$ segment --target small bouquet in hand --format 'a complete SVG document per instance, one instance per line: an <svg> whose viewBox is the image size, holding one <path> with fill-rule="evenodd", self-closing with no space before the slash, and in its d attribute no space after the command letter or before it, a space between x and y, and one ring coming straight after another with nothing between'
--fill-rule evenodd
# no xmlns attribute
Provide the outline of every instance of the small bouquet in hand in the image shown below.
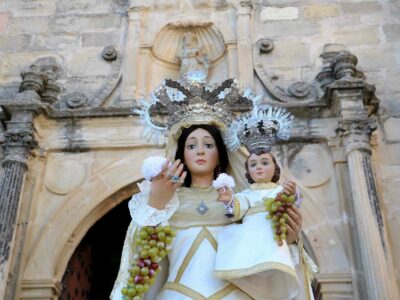
<svg viewBox="0 0 400 300"><path fill-rule="evenodd" d="M221 173L217 178L218 179L214 180L212 184L215 189L218 190L222 188L222 189L226 189L227 188L231 190L235 187L235 183L233 177L230 176L225 173ZM225 215L230 218L234 217L233 206L233 193L232 196L229 202L225 204L226 209L225 211Z"/></svg>
<svg viewBox="0 0 400 300"><path fill-rule="evenodd" d="M160 174L162 170L162 167L167 159L165 157L159 156L150 156L144 160L141 170L143 176L146 180L151 181L152 179Z"/></svg>
<svg viewBox="0 0 400 300"><path fill-rule="evenodd" d="M282 192L277 194L276 198L264 198L264 204L268 213L266 217L268 220L272 220L272 227L275 233L274 238L278 243L279 247L283 245L283 240L285 240L287 236L286 237L287 230L286 223L289 218L289 216L287 212L288 208L292 207L295 203L295 195L288 195Z"/></svg>

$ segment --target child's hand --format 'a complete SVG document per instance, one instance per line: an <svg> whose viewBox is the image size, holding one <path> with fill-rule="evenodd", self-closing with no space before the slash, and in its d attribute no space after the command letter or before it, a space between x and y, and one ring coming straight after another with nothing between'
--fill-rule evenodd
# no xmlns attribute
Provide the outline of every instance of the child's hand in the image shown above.
<svg viewBox="0 0 400 300"><path fill-rule="evenodd" d="M282 185L284 189L283 190L284 193L288 195L292 195L296 193L296 183L292 181L288 180L285 180Z"/></svg>
<svg viewBox="0 0 400 300"><path fill-rule="evenodd" d="M218 199L216 200L223 202L225 204L229 204L231 202L232 198L232 190L229 188L224 187L219 189L218 190Z"/></svg>

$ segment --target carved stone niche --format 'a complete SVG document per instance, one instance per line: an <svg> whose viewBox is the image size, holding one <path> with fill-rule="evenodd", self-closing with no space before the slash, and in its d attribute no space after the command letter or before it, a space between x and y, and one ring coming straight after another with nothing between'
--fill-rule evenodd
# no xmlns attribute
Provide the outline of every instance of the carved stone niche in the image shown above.
<svg viewBox="0 0 400 300"><path fill-rule="evenodd" d="M184 44L186 36L191 36L194 45L190 45L192 52L198 53L197 56L201 56L207 60L207 72L210 72L215 66L217 61L221 60L225 52L225 45L223 37L218 28L211 22L192 15L179 15L170 20L159 32L156 36L153 44L151 50L153 62L157 70L154 74L158 73L158 77L163 73L164 78L171 78L176 79L180 78L179 69L181 74L184 61L182 54L184 48L188 46ZM160 82L163 78L152 78L152 82Z"/></svg>

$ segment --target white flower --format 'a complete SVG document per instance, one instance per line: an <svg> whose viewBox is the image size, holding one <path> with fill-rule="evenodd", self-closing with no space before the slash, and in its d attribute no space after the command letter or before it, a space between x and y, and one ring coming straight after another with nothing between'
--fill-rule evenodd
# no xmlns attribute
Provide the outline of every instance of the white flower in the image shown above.
<svg viewBox="0 0 400 300"><path fill-rule="evenodd" d="M214 188L218 190L219 189L225 187L231 188L232 190L235 186L235 183L233 177L230 176L225 173L221 173L216 180L214 180L212 184Z"/></svg>
<svg viewBox="0 0 400 300"><path fill-rule="evenodd" d="M151 156L144 160L141 170L143 176L146 180L150 180L161 173L163 164L165 163L166 159L165 157L159 156Z"/></svg>

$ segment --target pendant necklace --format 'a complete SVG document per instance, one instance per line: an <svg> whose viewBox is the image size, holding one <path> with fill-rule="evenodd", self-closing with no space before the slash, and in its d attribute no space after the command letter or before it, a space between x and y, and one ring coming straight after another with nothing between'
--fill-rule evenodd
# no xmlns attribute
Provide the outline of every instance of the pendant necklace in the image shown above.
<svg viewBox="0 0 400 300"><path fill-rule="evenodd" d="M203 200L201 200L200 204L196 207L196 211L200 214L202 215L206 214L209 210L209 209L206 204L205 204Z"/></svg>

